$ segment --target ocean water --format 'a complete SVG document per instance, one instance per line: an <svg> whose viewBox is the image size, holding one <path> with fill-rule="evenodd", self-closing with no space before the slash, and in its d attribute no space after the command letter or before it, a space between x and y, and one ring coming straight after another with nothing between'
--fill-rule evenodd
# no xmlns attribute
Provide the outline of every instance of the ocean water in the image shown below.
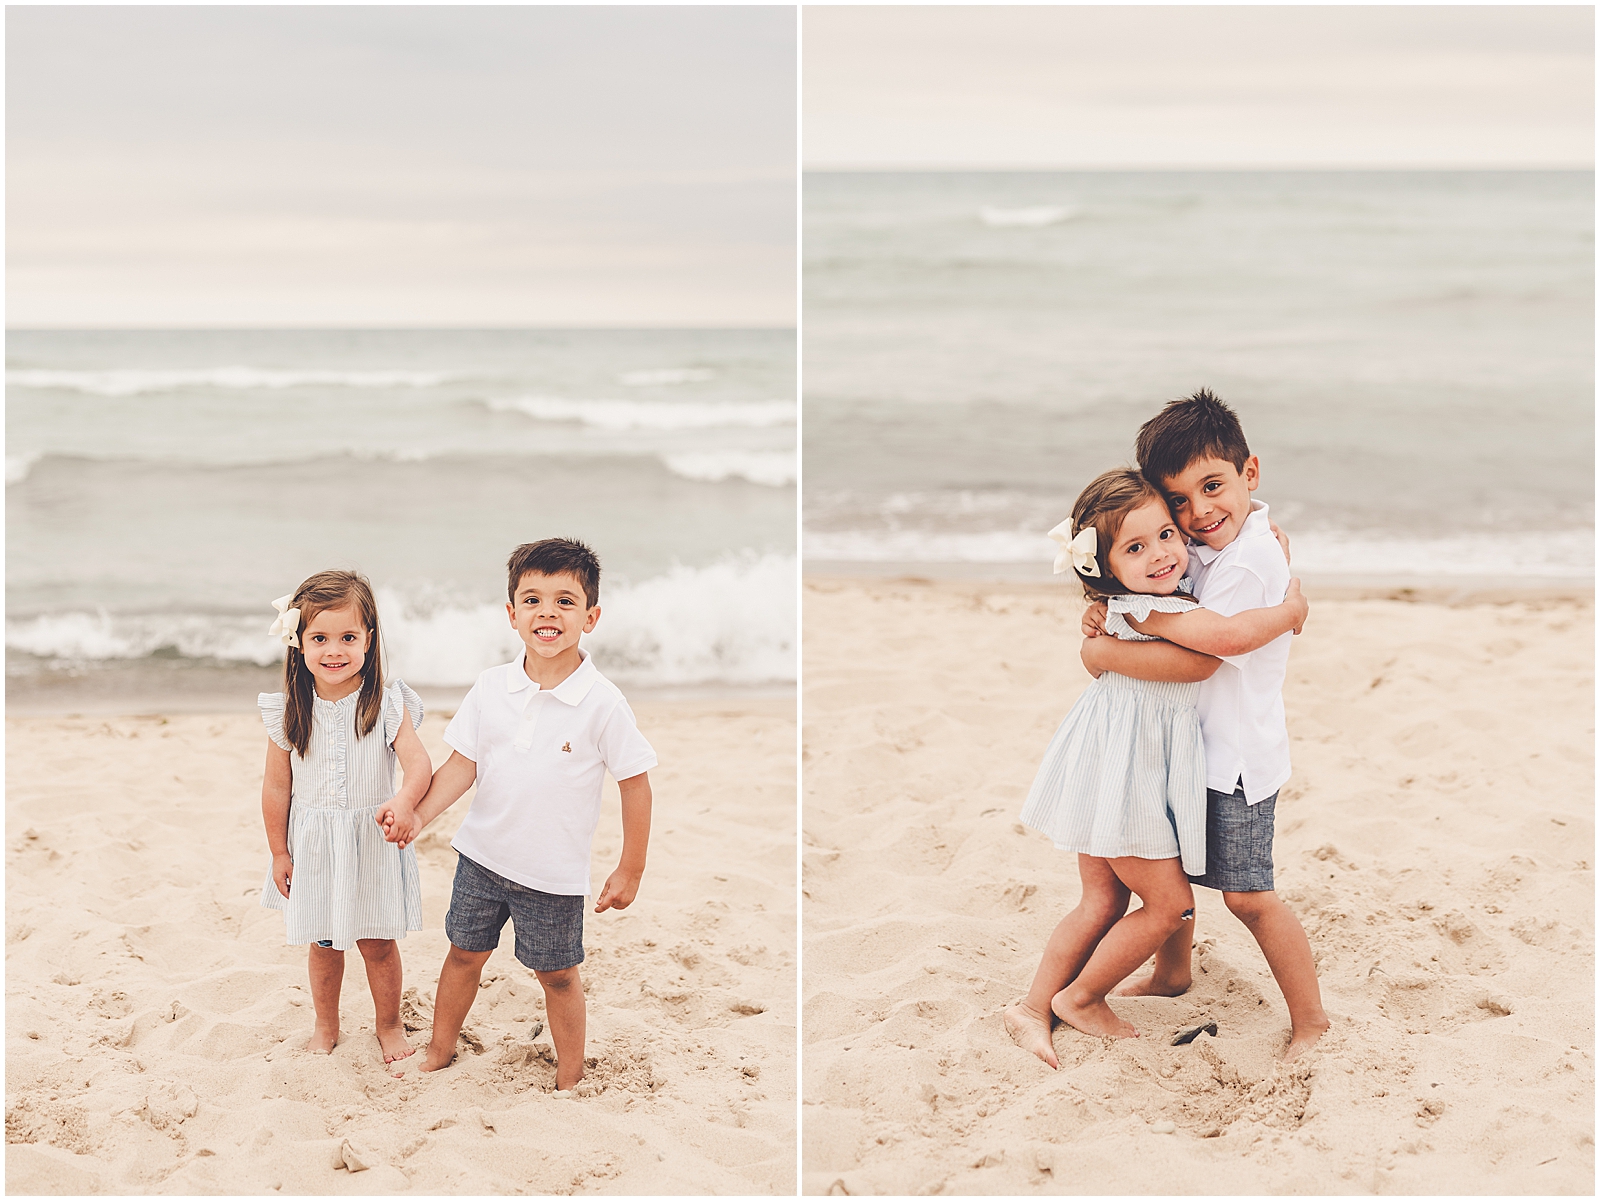
<svg viewBox="0 0 1600 1201"><path fill-rule="evenodd" d="M578 536L594 546L603 564L601 625L586 640L602 668L622 685L656 687L782 684L795 679L796 471L795 337L792 331L8 332L6 359L7 690L141 669L165 691L280 663L283 648L267 636L272 601L317 569L352 566L368 574L379 596L390 671L420 686L462 687L519 646L504 617L505 559L516 544L550 536Z"/></svg>
<svg viewBox="0 0 1600 1201"><path fill-rule="evenodd" d="M1054 546L1045 536L1093 474L1131 461L1136 429L1166 401L1207 385L1238 411L1264 477L1259 495L1293 536L1296 571L1327 577L1592 579L1594 567L1594 190L1590 172L1100 172L1094 173L807 173L804 185L804 555L808 570L848 564L1033 565L1047 576Z"/></svg>

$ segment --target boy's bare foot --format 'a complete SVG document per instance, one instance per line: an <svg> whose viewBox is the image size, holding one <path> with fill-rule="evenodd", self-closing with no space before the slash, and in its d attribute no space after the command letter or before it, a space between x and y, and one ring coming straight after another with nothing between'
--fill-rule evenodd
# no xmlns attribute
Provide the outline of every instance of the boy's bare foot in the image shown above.
<svg viewBox="0 0 1600 1201"><path fill-rule="evenodd" d="M1035 1012L1024 1000L1006 1008L1003 1012L1005 1026L1013 1041L1021 1048L1034 1054L1054 1069L1059 1069L1059 1063L1053 1048L1051 1036L1052 1020Z"/></svg>
<svg viewBox="0 0 1600 1201"><path fill-rule="evenodd" d="M570 1078L566 1078L561 1069L561 1065L558 1060L556 1086L557 1091L571 1091L584 1077L584 1071L581 1062Z"/></svg>
<svg viewBox="0 0 1600 1201"><path fill-rule="evenodd" d="M378 1029L377 1036L386 1064L395 1062L413 1055L416 1049L406 1039L403 1025L397 1024L392 1027Z"/></svg>
<svg viewBox="0 0 1600 1201"><path fill-rule="evenodd" d="M1155 996L1174 997L1184 994L1192 984L1192 975L1183 977L1181 982L1175 979L1158 979L1154 973L1150 976L1125 982L1113 990L1112 995L1120 997Z"/></svg>
<svg viewBox="0 0 1600 1201"><path fill-rule="evenodd" d="M1127 1038L1139 1036L1138 1031L1129 1023L1118 1017L1103 999L1085 1004L1076 1004L1069 996L1070 988L1057 993L1052 1000L1052 1011L1063 1021L1084 1033L1099 1037Z"/></svg>
<svg viewBox="0 0 1600 1201"><path fill-rule="evenodd" d="M336 1023L325 1024L319 1020L315 1026L314 1031L307 1045L309 1051L320 1054L330 1054L339 1039L340 1029Z"/></svg>
<svg viewBox="0 0 1600 1201"><path fill-rule="evenodd" d="M1292 1029L1290 1042L1283 1058L1285 1062L1292 1061L1315 1044L1330 1027L1328 1020L1324 1018L1320 1023L1307 1023L1303 1026Z"/></svg>
<svg viewBox="0 0 1600 1201"><path fill-rule="evenodd" d="M446 1048L439 1047L437 1041L431 1039L426 1049L424 1059L420 1066L421 1072L430 1072L439 1070L450 1065L455 1057L454 1047Z"/></svg>

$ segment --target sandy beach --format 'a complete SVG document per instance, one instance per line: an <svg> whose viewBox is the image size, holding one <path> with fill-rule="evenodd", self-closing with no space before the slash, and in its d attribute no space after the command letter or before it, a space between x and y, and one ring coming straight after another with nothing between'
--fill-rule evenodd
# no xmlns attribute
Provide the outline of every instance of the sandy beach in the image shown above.
<svg viewBox="0 0 1600 1201"><path fill-rule="evenodd" d="M1312 600L1312 617L1293 649L1285 695L1296 772L1278 802L1277 890L1307 927L1333 1027L1316 1049L1289 1066L1277 1061L1289 1037L1284 1003L1253 940L1214 892L1198 889L1196 982L1184 997L1112 1000L1143 1037L1105 1041L1057 1028L1058 1072L1010 1042L999 1011L1024 993L1049 930L1078 899L1075 861L1016 821L1048 736L1088 681L1077 660L1079 600L1067 586L807 577L805 595L802 1184L805 1193L1591 1194L1594 1186L1592 592L1447 604L1399 594ZM1209 1020L1219 1032L1174 1048L1174 1034Z"/></svg>
<svg viewBox="0 0 1600 1201"><path fill-rule="evenodd" d="M284 946L281 916L258 905L268 856L258 808L265 736L254 711L7 718L6 1184L8 1193L562 1194L792 1193L795 1187L794 706L787 698L637 703L640 726L659 752L649 866L639 898L627 912L587 916L588 1076L577 1097L557 1099L540 987L512 956L509 928L488 967L454 1067L433 1075L385 1072L359 954L349 953L342 998L343 1039L330 1057L303 1050L312 1025L304 949ZM442 926L456 857L448 842L468 803L464 798L419 841L426 928L402 941L407 990L402 1012L419 1050L427 1039L432 991L447 945ZM621 824L612 783L593 854L596 883L615 866ZM444 761L446 713L430 712L420 733L436 765Z"/></svg>

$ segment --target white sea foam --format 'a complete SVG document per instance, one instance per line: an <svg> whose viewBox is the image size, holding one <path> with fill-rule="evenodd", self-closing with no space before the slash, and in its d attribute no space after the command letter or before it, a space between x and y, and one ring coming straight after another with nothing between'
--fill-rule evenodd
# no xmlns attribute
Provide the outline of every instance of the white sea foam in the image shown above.
<svg viewBox="0 0 1600 1201"><path fill-rule="evenodd" d="M715 372L706 368L661 368L630 371L623 373L618 377L622 384L633 387L660 386L706 381L714 377Z"/></svg>
<svg viewBox="0 0 1600 1201"><path fill-rule="evenodd" d="M579 400L555 397L523 397L491 400L490 407L502 411L517 411L543 421L577 422L593 427L611 430L642 429L683 429L729 427L759 428L795 424L796 408L793 402L784 400L753 402L657 402L622 400Z"/></svg>
<svg viewBox="0 0 1600 1201"><path fill-rule="evenodd" d="M39 452L27 452L18 454L5 456L5 482L7 486L25 481L35 464L44 456Z"/></svg>
<svg viewBox="0 0 1600 1201"><path fill-rule="evenodd" d="M389 370L266 369L243 366L202 369L166 369L126 368L85 371L37 369L8 370L5 383L30 388L64 390L110 397L123 397L184 388L206 387L239 390L282 389L309 386L331 386L361 388L431 387L463 377L460 373Z"/></svg>
<svg viewBox="0 0 1600 1201"><path fill-rule="evenodd" d="M1075 209L1065 206L1040 206L1016 208L1005 208L986 206L979 209L979 218L984 225L992 227L1042 227L1066 221L1077 214Z"/></svg>
<svg viewBox="0 0 1600 1201"><path fill-rule="evenodd" d="M754 483L777 487L792 485L797 477L797 457L791 452L765 452L730 449L718 451L690 452L662 456L662 460L673 473L688 479L705 482L720 482L732 478L742 478Z"/></svg>
<svg viewBox="0 0 1600 1201"><path fill-rule="evenodd" d="M749 554L699 568L677 566L666 573L634 584L603 587L601 624L584 641L603 670L621 683L655 685L785 682L796 679L796 561L794 556ZM259 617L178 615L110 615L102 611L53 614L6 621L6 647L47 660L72 662L139 659L158 651L175 651L180 657L268 665L282 661L283 648ZM509 660L520 646L499 602L460 606L415 603L394 589L378 589L389 671L417 685L469 685L483 669Z"/></svg>

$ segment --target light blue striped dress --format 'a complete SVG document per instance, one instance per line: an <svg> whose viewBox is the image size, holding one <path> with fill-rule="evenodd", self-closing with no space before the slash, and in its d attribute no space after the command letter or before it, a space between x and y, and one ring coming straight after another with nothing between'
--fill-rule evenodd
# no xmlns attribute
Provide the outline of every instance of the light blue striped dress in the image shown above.
<svg viewBox="0 0 1600 1201"><path fill-rule="evenodd" d="M291 803L288 821L288 846L294 867L289 899L284 898L268 876L260 904L284 912L287 941L292 946L331 939L335 950L350 950L358 939L396 939L422 927L419 878L414 848L388 843L374 812L394 795L397 758L392 743L406 717L419 727L424 709L417 695L397 679L385 687L380 721L366 737L358 737L357 708L360 690L332 703L315 697L313 729L304 759L294 753L283 732L284 694L259 694L258 703L270 739L290 753L292 773Z"/></svg>
<svg viewBox="0 0 1600 1201"><path fill-rule="evenodd" d="M1021 813L1023 823L1051 838L1059 849L1101 857L1180 858L1186 874L1203 875L1206 856L1206 773L1197 704L1200 684L1141 681L1106 671L1083 692L1053 736ZM1132 595L1108 598L1105 630L1123 640L1155 640L1131 628L1125 616L1141 621L1152 612L1180 612L1193 607L1193 601L1174 596Z"/></svg>

